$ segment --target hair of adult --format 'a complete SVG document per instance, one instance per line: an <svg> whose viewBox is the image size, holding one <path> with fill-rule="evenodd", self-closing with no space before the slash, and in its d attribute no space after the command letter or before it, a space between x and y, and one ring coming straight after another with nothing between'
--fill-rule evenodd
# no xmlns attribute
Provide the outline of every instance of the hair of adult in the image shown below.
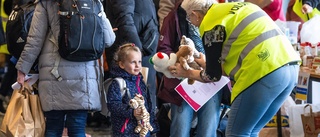
<svg viewBox="0 0 320 137"><path fill-rule="evenodd" d="M187 13L187 14L191 12L192 11L199 11L203 14L205 15L210 7L211 7L212 3L213 4L218 2L215 0L183 0L183 2L182 2L181 6Z"/></svg>
<svg viewBox="0 0 320 137"><path fill-rule="evenodd" d="M114 60L117 64L119 61L123 61L122 62L126 60L127 56L128 55L130 51L135 51L141 54L141 52L139 48L140 47L135 46L135 44L133 43L126 43L124 44L119 47L118 48L118 49L114 56Z"/></svg>

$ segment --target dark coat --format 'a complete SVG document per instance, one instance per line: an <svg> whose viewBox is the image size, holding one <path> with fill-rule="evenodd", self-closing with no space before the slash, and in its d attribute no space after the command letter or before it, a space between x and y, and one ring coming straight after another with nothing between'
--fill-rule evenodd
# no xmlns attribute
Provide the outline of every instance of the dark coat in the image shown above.
<svg viewBox="0 0 320 137"><path fill-rule="evenodd" d="M159 44L157 50L159 52L163 52L169 55L171 54L169 53L176 53L180 44L180 40L182 36L182 35L186 35L188 38L188 24L185 18L186 18L186 14L185 12L180 6L181 0L180 3L177 3L174 9L167 16L164 20L163 23L160 33L161 39L159 40ZM159 87L158 97L165 101L169 103L172 103L180 106L182 101L183 101L182 97L176 92L174 88L181 82L179 79L173 78L168 78L164 76L163 75L161 83Z"/></svg>
<svg viewBox="0 0 320 137"><path fill-rule="evenodd" d="M152 55L150 54L155 53L159 34L158 29L158 24L155 6L152 0L107 0L106 3L106 8L105 8L107 16L109 19L113 27L119 29L115 31L116 35L116 40L114 44L111 48L108 48L107 53L111 53L113 57L113 51L122 44L126 42L130 42L133 43L140 48L145 56Z"/></svg>
<svg viewBox="0 0 320 137"><path fill-rule="evenodd" d="M144 82L141 73L139 76L135 76L128 73L124 70L118 67L112 69L112 77L122 77L126 82L126 86L129 90L130 94L126 94L122 97L121 97L119 85L117 81L114 81L110 84L107 96L108 104L107 102L108 109L111 113L112 130L113 134L114 137L122 137L126 136L131 137L137 137L140 135L136 133L134 133L134 129L137 125L137 123L136 119L133 114L133 109L129 107L129 100L134 97L135 94L139 94L138 89L137 85L136 87L136 82L138 82L142 94L145 99L146 100L145 105L147 109L150 114L150 122L153 128L154 128L153 132L155 132L159 130L158 124L156 121L155 117L154 112L151 108L152 103L151 105L150 95ZM121 130L125 123L126 119L130 119L129 120L123 133L122 134ZM149 135L150 137L150 132Z"/></svg>

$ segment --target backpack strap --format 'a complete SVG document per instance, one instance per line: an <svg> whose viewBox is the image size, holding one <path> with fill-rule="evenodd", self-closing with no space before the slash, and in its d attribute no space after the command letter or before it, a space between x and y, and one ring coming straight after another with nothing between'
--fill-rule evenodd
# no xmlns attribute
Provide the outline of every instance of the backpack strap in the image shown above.
<svg viewBox="0 0 320 137"><path fill-rule="evenodd" d="M62 78L58 71L58 67L60 62L61 57L59 56L58 56L55 61L54 66L54 67L51 71L51 73L58 81L62 81Z"/></svg>
<svg viewBox="0 0 320 137"><path fill-rule="evenodd" d="M113 79L116 80L118 82L120 89L121 95L123 98L124 94L127 94L130 99L131 97L131 95L128 88L126 87L126 83L124 79L120 77L117 77Z"/></svg>
<svg viewBox="0 0 320 137"><path fill-rule="evenodd" d="M109 78L105 80L103 84L104 88L104 90L102 90L101 95L101 107L102 105L100 113L105 116L110 116L110 113L108 109L106 104L107 104L108 100L107 102L107 93L109 89L108 89L110 85L112 82L112 81L116 80L118 82L121 94L121 98L122 97L127 93L128 97L131 98L131 96L128 88L126 87L126 83L124 79L120 77L115 77L117 78Z"/></svg>

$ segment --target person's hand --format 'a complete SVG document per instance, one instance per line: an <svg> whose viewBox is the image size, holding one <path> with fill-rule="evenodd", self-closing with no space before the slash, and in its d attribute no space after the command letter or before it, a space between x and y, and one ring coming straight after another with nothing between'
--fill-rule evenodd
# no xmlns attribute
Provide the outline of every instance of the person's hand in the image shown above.
<svg viewBox="0 0 320 137"><path fill-rule="evenodd" d="M303 4L302 9L301 9L303 14L311 13L313 10L313 9L310 5L306 4Z"/></svg>
<svg viewBox="0 0 320 137"><path fill-rule="evenodd" d="M142 109L140 108L136 108L138 109L134 109L134 116L136 117L140 117L142 114Z"/></svg>
<svg viewBox="0 0 320 137"><path fill-rule="evenodd" d="M25 74L19 70L17 72L17 81L21 86L22 87L25 81Z"/></svg>
<svg viewBox="0 0 320 137"><path fill-rule="evenodd" d="M200 57L199 58L195 58L195 60L193 60L203 68L205 69L206 67L206 59L204 54L202 53L200 53Z"/></svg>
<svg viewBox="0 0 320 137"><path fill-rule="evenodd" d="M117 28L113 28L113 31L117 31L119 29Z"/></svg>
<svg viewBox="0 0 320 137"><path fill-rule="evenodd" d="M180 63L177 63L173 66L169 66L168 69L174 77L178 77L176 78L183 77L188 77L188 70L186 70L182 67Z"/></svg>

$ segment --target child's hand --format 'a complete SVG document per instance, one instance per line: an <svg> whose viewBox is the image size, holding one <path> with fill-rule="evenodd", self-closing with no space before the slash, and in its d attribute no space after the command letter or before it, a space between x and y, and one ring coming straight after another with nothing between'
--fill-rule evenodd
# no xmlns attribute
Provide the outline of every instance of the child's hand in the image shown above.
<svg viewBox="0 0 320 137"><path fill-rule="evenodd" d="M134 116L137 117L141 116L142 112L143 111L139 108L135 109L134 110Z"/></svg>

